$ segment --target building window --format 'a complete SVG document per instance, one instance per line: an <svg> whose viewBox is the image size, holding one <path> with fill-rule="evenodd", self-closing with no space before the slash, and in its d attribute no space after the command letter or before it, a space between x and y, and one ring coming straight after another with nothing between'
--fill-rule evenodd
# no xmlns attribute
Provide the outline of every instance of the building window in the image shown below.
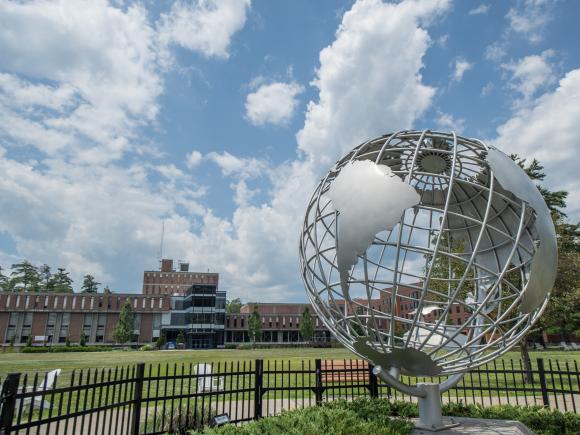
<svg viewBox="0 0 580 435"><path fill-rule="evenodd" d="M58 304L58 296L54 296L53 304L53 308L56 309Z"/></svg>
<svg viewBox="0 0 580 435"><path fill-rule="evenodd" d="M29 308L30 296L27 295L25 301L25 307L28 308Z"/></svg>
<svg viewBox="0 0 580 435"><path fill-rule="evenodd" d="M93 310L94 308L94 297L91 297L90 300L90 309Z"/></svg>
<svg viewBox="0 0 580 435"><path fill-rule="evenodd" d="M62 313L61 316L61 322L59 334L59 340L58 338L59 343L64 343L69 334L70 314L71 313Z"/></svg>
<svg viewBox="0 0 580 435"><path fill-rule="evenodd" d="M84 309L85 307L85 299L87 298L83 297L81 299L81 309Z"/></svg>

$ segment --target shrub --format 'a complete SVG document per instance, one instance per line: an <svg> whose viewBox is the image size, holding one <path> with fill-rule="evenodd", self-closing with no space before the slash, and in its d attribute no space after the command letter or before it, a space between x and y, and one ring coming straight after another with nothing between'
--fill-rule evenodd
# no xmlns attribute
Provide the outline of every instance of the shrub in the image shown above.
<svg viewBox="0 0 580 435"><path fill-rule="evenodd" d="M350 401L339 400L315 407L288 412L279 416L267 418L238 427L230 425L212 429L207 428L202 433L206 435L215 434L242 434L246 435L271 434L317 434L321 433L374 434L408 434L413 425L407 418L418 416L418 409L416 404L408 402L390 402L384 399L361 398ZM507 405L484 407L480 405L467 405L452 403L443 406L443 414L451 416L492 419L515 420L520 421L538 435L573 435L580 433L580 416L572 413L564 413L540 407L520 407Z"/></svg>
<svg viewBox="0 0 580 435"><path fill-rule="evenodd" d="M164 348L163 347L167 342L165 332L162 331L156 342L158 348L160 349Z"/></svg>
<svg viewBox="0 0 580 435"><path fill-rule="evenodd" d="M26 344L27 347L31 347L32 345L32 335L29 335L27 339Z"/></svg>
<svg viewBox="0 0 580 435"><path fill-rule="evenodd" d="M80 343L79 341L80 346L86 346L86 337L84 331L81 331L80 338Z"/></svg>
<svg viewBox="0 0 580 435"><path fill-rule="evenodd" d="M141 432L145 432L149 433L154 432L164 432L170 434L186 434L190 430L200 430L209 423L210 419L217 414L216 410L206 403L203 407L199 404L195 407L194 401L190 400L189 404L186 402L181 404L181 410L178 404L173 406L166 406L165 410L159 409L155 415L150 415L145 423L141 425Z"/></svg>
<svg viewBox="0 0 580 435"><path fill-rule="evenodd" d="M382 412L376 410L385 407L377 401L370 406L371 400L366 400L365 405L360 408L343 401L283 413L279 416L266 418L238 427L231 425L211 429L207 427L201 434L236 434L253 435L270 434L274 435L291 434L299 435L303 434L316 435L321 433L332 434L366 434L389 435L402 435L407 434L411 431L413 426L411 422L401 419L392 419ZM363 401L356 400L357 404Z"/></svg>
<svg viewBox="0 0 580 435"><path fill-rule="evenodd" d="M157 349L154 346L154 345L149 344L145 344L139 348L139 351L152 351Z"/></svg>
<svg viewBox="0 0 580 435"><path fill-rule="evenodd" d="M580 415L569 413L565 413L541 407L521 407L506 405L484 407L480 405L465 405L461 404L450 404L443 406L443 413L446 415L470 417L475 418L496 419L517 420L524 424L538 435L553 435L576 434L580 433Z"/></svg>
<svg viewBox="0 0 580 435"><path fill-rule="evenodd" d="M77 352L93 352L110 351L114 349L109 346L86 346L72 345L70 346L51 346L25 347L20 351L23 353L47 353L51 352L54 353Z"/></svg>

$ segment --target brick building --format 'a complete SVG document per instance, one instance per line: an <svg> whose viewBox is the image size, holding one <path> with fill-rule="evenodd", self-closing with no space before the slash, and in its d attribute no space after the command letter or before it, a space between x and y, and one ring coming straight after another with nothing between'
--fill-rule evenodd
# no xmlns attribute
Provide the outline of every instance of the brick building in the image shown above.
<svg viewBox="0 0 580 435"><path fill-rule="evenodd" d="M266 343L296 343L302 341L299 333L301 317L305 308L309 306L314 326L314 334L313 341L329 341L331 337L330 333L317 316L310 304L290 303L251 303L242 306L239 314L225 314L225 344L232 344L249 342L248 319L255 307L260 315L262 336L260 341Z"/></svg>
<svg viewBox="0 0 580 435"><path fill-rule="evenodd" d="M122 305L130 298L134 311L134 343L150 343L158 338L163 323L169 323L170 298L164 295L152 296L133 294L82 294L68 293L64 294L50 293L0 293L0 337L5 344L15 335L15 344L26 343L29 336L50 343L65 343L67 336L71 342L79 342L83 330L88 344L113 343L112 332L118 320Z"/></svg>
<svg viewBox="0 0 580 435"><path fill-rule="evenodd" d="M189 272L189 264L181 262L177 265L179 270L175 270L173 260L164 258L161 262L161 270L149 271L144 271L142 293L145 295L184 295L192 285L211 285L218 286L219 278L219 273Z"/></svg>

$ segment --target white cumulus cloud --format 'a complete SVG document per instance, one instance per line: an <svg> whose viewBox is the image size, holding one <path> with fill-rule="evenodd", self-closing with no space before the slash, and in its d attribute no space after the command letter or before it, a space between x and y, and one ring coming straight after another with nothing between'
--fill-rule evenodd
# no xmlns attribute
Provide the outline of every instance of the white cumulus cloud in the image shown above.
<svg viewBox="0 0 580 435"><path fill-rule="evenodd" d="M555 54L551 50L547 50L540 55L533 55L527 56L519 60L500 65L512 74L510 81L510 86L521 94L524 100L527 101L539 90L556 82L556 76L552 66L548 60Z"/></svg>
<svg viewBox="0 0 580 435"><path fill-rule="evenodd" d="M578 121L580 117L580 69L575 69L567 73L559 82L557 89L552 92L547 92L531 101L528 105L516 111L512 117L497 128L498 136L493 142L499 147L516 153L525 158L536 158L544 165L547 176L545 182L551 189L564 189L570 192L567 212L576 219L580 214L580 181L576 175L580 162L578 151L578 139L580 135L580 125Z"/></svg>
<svg viewBox="0 0 580 435"><path fill-rule="evenodd" d="M269 84L262 84L253 92L247 95L245 106L246 112L246 118L253 124L259 126L267 124L280 125L285 125L290 121L299 104L298 95L304 91L304 87L294 82L286 83L276 82Z"/></svg>
<svg viewBox="0 0 580 435"><path fill-rule="evenodd" d="M556 0L519 0L516 5L509 10L506 16L509 22L510 30L524 37L533 43L538 43L543 39L545 27L553 19L553 10Z"/></svg>
<svg viewBox="0 0 580 435"><path fill-rule="evenodd" d="M250 0L197 0L192 3L183 1L173 3L169 12L162 15L159 27L159 37L163 44L176 44L190 50L198 52L208 57L228 58L231 39L234 34L243 28L247 18L246 14L250 6Z"/></svg>
<svg viewBox="0 0 580 435"><path fill-rule="evenodd" d="M320 62L313 85L318 89L318 101L309 101L304 127L297 135L299 148L310 159L328 165L346 151L365 139L393 130L409 128L413 123L429 106L435 93L435 89L422 83L423 57L432 41L424 26L432 22L433 18L447 10L450 2L444 0L420 1L406 1L395 4L385 4L378 0L358 1L344 15L333 43L322 50L319 56Z"/></svg>
<svg viewBox="0 0 580 435"><path fill-rule="evenodd" d="M456 82L460 82L463 78L464 74L468 71L473 68L473 63L472 63L461 57L457 57L451 64L453 68L452 76L452 81Z"/></svg>
<svg viewBox="0 0 580 435"><path fill-rule="evenodd" d="M489 5L484 3L475 8L471 9L467 14L472 16L475 15L484 15L488 13L490 8L490 6Z"/></svg>
<svg viewBox="0 0 580 435"><path fill-rule="evenodd" d="M196 150L192 150L191 152L186 155L186 164L190 169L200 164L203 158L202 153Z"/></svg>

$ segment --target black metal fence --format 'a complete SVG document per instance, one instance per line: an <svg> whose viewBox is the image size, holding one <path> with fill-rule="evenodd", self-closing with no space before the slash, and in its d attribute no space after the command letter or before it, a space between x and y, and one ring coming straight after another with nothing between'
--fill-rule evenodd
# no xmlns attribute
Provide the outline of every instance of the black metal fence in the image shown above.
<svg viewBox="0 0 580 435"><path fill-rule="evenodd" d="M316 405L340 398L349 399L360 396L383 397L393 400L414 400L381 382L372 372L372 366L358 360L342 360L322 361L318 359L301 361L241 361L201 365L139 365L109 369L76 370L55 377L50 386L44 373L31 376L12 373L3 381L0 399L0 433L34 433L51 434L72 433L95 434L157 434L177 431L181 428L202 428L214 415L227 414L231 422L238 423L276 414L282 411ZM501 360L468 372L456 387L443 394L443 402L477 403L484 405L508 404L517 405L538 405L575 413L580 394L580 373L576 363L540 359L535 360L530 372L523 369L520 361ZM407 383L438 379L434 378L402 378Z"/></svg>

